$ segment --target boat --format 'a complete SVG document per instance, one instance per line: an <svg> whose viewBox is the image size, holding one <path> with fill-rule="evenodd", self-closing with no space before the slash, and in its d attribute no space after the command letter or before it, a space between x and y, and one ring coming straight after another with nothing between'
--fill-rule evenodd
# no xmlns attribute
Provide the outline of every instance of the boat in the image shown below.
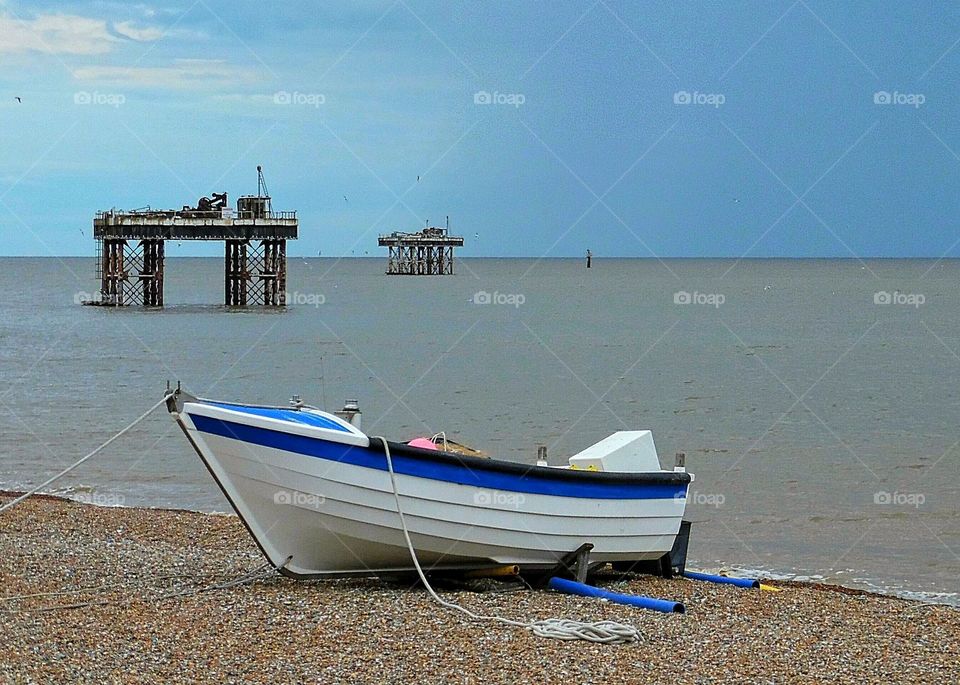
<svg viewBox="0 0 960 685"><path fill-rule="evenodd" d="M523 571L549 570L573 552L590 544L589 563L658 561L670 552L681 525L691 475L681 466L662 470L650 431L619 431L569 458L564 466L532 465L455 453L371 437L360 430L360 411L354 404L334 414L305 405L296 396L289 406L261 406L200 399L179 389L167 395L167 408L269 562L290 578L312 578L403 573L415 570L397 507L400 502L413 549L426 571L470 570L515 565ZM396 499L390 468L395 476Z"/></svg>

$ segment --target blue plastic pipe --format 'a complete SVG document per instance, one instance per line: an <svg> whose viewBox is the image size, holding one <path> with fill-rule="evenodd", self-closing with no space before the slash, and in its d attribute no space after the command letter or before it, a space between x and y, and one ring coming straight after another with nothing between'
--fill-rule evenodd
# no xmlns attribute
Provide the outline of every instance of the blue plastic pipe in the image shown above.
<svg viewBox="0 0 960 685"><path fill-rule="evenodd" d="M552 576L548 583L548 587L553 590L575 595L604 599L621 604L629 605L666 613L685 613L685 608L682 603L668 600L657 599L643 596L616 593L592 586Z"/></svg>
<svg viewBox="0 0 960 685"><path fill-rule="evenodd" d="M695 572L685 571L684 576L691 579L712 582L722 584L728 584L743 588L759 588L760 584L759 580L746 578L738 578L715 575Z"/></svg>

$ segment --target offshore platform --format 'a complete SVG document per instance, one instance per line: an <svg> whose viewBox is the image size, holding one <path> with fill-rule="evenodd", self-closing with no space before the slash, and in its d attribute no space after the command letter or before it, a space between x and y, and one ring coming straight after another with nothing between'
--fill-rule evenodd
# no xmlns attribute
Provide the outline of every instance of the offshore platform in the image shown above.
<svg viewBox="0 0 960 685"><path fill-rule="evenodd" d="M445 228L429 226L429 221L424 229L415 233L396 232L379 236L378 244L382 247L388 247L389 251L386 275L454 275L454 247L462 247L464 243L463 236L449 236L449 216Z"/></svg>
<svg viewBox="0 0 960 685"><path fill-rule="evenodd" d="M236 208L228 206L227 193L216 193L200 199L195 207L185 206L179 210L154 210L149 207L126 212L113 209L97 212L93 222L94 237L97 243L97 276L100 282L99 298L84 304L110 306L139 305L149 307L163 307L165 240L223 241L225 245L224 276L224 304L231 306L263 305L283 307L286 303L286 241L298 239L298 221L295 211L274 211L261 166L257 166L258 178L258 194L238 197Z"/></svg>

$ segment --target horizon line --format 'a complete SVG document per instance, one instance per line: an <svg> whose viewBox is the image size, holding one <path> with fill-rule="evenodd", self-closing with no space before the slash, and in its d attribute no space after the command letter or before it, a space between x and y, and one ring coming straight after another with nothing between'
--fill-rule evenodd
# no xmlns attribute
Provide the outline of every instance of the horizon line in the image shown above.
<svg viewBox="0 0 960 685"><path fill-rule="evenodd" d="M755 261L859 261L912 260L951 261L960 260L960 256L956 257L950 256L600 256L593 254L593 260L645 260L649 261L704 260ZM547 257L498 255L496 256L458 256L455 260L509 259L539 261L584 261L586 256L555 256ZM287 259L308 260L385 260L388 255L334 255L306 256L287 253ZM0 254L0 259L96 259L96 255L4 255ZM166 259L208 259L222 261L223 257L219 255L166 255Z"/></svg>

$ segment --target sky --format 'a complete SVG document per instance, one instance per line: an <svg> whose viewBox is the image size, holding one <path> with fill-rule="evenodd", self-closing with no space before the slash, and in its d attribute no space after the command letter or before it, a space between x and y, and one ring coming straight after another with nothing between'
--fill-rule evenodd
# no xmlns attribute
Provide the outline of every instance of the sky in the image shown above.
<svg viewBox="0 0 960 685"><path fill-rule="evenodd" d="M445 223L467 238L462 256L571 257L590 249L596 257L960 257L960 4L940 2L828 2L823 0L710 2L588 0L572 2L420 2L416 0L276 3L206 0L132 3L0 0L0 255L94 255L91 222L97 209L178 208L213 192L256 193L256 165L262 164L275 208L299 211L301 239L288 247L293 256L378 256L377 234ZM183 244L167 255L221 255L220 244Z"/></svg>

